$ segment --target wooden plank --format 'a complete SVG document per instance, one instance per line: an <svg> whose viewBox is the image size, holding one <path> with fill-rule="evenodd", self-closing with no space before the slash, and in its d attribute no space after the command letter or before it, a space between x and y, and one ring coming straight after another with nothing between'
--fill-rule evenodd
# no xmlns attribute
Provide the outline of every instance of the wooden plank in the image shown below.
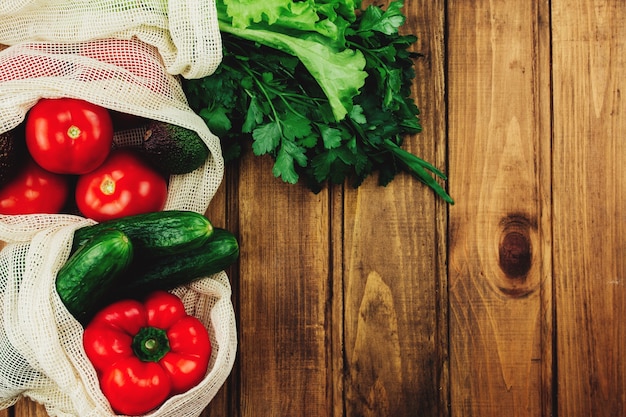
<svg viewBox="0 0 626 417"><path fill-rule="evenodd" d="M550 106L547 1L531 2L515 2L502 0L480 0L471 2L452 0L448 2L448 66L450 189L457 202L450 212L449 252L450 272L450 342L451 414L456 417L469 416L529 416L550 415L551 326L550 243Z"/></svg>
<svg viewBox="0 0 626 417"><path fill-rule="evenodd" d="M385 188L378 186L375 178L369 178L358 190L344 189L342 202L333 209L336 228L343 221L343 243L337 238L332 252L344 251L341 262L334 261L335 282L343 280L343 300L333 300L345 310L343 327L345 356L343 389L345 394L345 416L376 416L380 417L447 416L445 401L447 394L446 356L447 330L441 309L445 308L445 293L438 292L445 284L445 221L446 206L437 199L432 191L407 175L401 175ZM417 35L420 40L416 48L424 56L417 62L415 96L418 105L422 110L423 133L407 139L407 148L445 170L445 122L443 56L443 27L444 7L442 1L424 2L406 1L404 12L410 17L404 31Z"/></svg>
<svg viewBox="0 0 626 417"><path fill-rule="evenodd" d="M626 314L626 216L623 209L626 203L626 127L623 95L626 90L626 3L618 0L609 1L589 0L583 1L553 0L552 4L553 14L554 139L554 264L556 301L559 416L584 416L605 417L626 415L626 323L623 318Z"/></svg>
<svg viewBox="0 0 626 417"><path fill-rule="evenodd" d="M239 317L240 335L239 354L241 378L240 415L294 416L303 415L314 417L328 416L333 405L327 401L331 376L326 313L330 297L329 274L329 197L327 191L315 194L300 186L288 186L271 175L272 161L268 158L255 157L250 154L242 160L237 198L239 202L239 229L241 251L239 282Z"/></svg>
<svg viewBox="0 0 626 417"><path fill-rule="evenodd" d="M44 417L48 416L44 406L29 399L25 398L18 401L13 408L14 416L17 417Z"/></svg>
<svg viewBox="0 0 626 417"><path fill-rule="evenodd" d="M214 227L218 227L225 228L237 235L237 226L236 219L229 216L231 206L231 202L229 198L237 178L236 171L238 168L236 164L227 166L225 176L216 194L212 200L205 214L211 221ZM222 387L200 416L206 417L237 416L231 411L237 408L230 402L237 397L239 372L236 362L231 373L231 374ZM226 270L230 281L233 293L232 301L235 311L237 311L237 296L238 292L237 281L238 272L236 264Z"/></svg>

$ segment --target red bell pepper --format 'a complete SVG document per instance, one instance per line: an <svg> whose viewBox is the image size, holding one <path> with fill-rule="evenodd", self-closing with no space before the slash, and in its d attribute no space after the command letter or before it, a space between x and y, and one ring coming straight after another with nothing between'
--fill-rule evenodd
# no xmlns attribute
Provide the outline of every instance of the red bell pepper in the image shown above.
<svg viewBox="0 0 626 417"><path fill-rule="evenodd" d="M175 295L162 291L151 293L143 302L132 300L118 301L101 310L85 328L83 339L86 354L98 373L101 389L113 409L118 413L130 415L144 414L159 406L170 396L184 392L198 384L206 374L211 353L211 344L208 332L200 320L186 313L182 301Z"/></svg>

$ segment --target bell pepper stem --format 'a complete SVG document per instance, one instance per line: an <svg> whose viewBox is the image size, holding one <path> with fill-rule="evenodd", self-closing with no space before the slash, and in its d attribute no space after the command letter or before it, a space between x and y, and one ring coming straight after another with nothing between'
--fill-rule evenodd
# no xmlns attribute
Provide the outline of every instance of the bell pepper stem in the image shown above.
<svg viewBox="0 0 626 417"><path fill-rule="evenodd" d="M145 327L140 329L138 333L133 337L132 347L135 354L141 361L148 362L159 362L170 350L169 340L165 331L161 329L153 327Z"/></svg>

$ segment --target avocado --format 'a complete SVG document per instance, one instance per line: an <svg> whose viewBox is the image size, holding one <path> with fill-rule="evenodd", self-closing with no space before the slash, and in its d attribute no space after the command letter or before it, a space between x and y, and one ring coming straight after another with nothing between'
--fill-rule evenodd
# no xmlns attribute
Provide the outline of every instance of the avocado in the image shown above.
<svg viewBox="0 0 626 417"><path fill-rule="evenodd" d="M0 134L0 187L4 186L18 174L19 168L21 166L26 155L26 148L24 136L24 125L22 124L13 129Z"/></svg>
<svg viewBox="0 0 626 417"><path fill-rule="evenodd" d="M146 160L165 174L185 174L195 170L204 164L209 155L209 149L197 132L177 125L159 121L151 120L147 125L143 140L139 151Z"/></svg>

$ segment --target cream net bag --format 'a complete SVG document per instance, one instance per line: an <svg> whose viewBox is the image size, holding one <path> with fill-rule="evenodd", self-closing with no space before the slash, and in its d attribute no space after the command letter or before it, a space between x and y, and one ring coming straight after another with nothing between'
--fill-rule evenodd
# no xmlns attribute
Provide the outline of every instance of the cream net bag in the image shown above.
<svg viewBox="0 0 626 417"><path fill-rule="evenodd" d="M213 2L198 0L110 0L0 1L0 132L8 131L23 122L29 109L41 98L71 97L83 99L112 110L179 125L197 131L211 151L205 165L190 173L170 177L166 209L190 210L204 213L222 180L224 167L219 140L188 106L177 76L194 77L210 75L221 60L221 46ZM10 407L23 395L44 404L50 416L109 416L114 415L100 389L95 371L86 357L82 345L82 327L66 310L55 290L56 273L69 256L74 229L93 223L79 215L47 215L0 216L0 276L0 408ZM229 278L222 272L174 290L183 300L188 312L201 320L209 328L213 350L207 374L199 385L187 392L173 397L148 415L180 417L200 415L226 380L234 363L237 341ZM115 147L131 146L141 140L144 131L137 128L115 133Z"/></svg>
<svg viewBox="0 0 626 417"><path fill-rule="evenodd" d="M27 40L47 41L63 43L110 38L127 39L136 38L156 47L162 57L167 70L171 74L180 74L188 78L198 78L212 73L216 68L221 58L221 48L215 4L213 0L1 0L0 5L0 43L10 45L21 43Z"/></svg>

